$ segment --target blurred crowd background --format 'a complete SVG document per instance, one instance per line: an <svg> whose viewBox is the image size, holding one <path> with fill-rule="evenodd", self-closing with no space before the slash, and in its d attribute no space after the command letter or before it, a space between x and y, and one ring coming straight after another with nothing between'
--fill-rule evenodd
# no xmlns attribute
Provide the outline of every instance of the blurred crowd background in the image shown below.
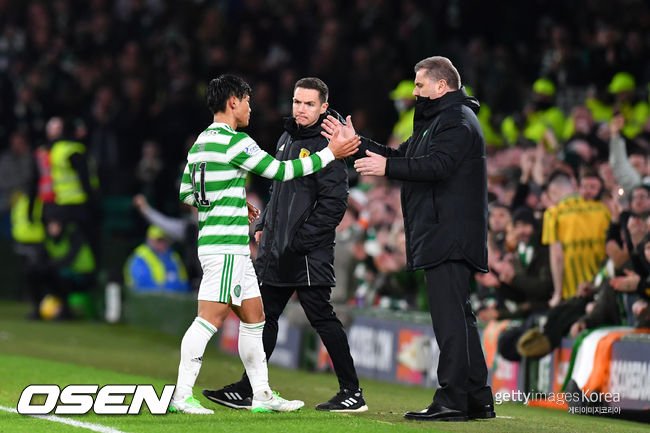
<svg viewBox="0 0 650 433"><path fill-rule="evenodd" d="M353 118L357 132L394 147L408 137L414 100L411 96L414 63L433 54L447 56L458 67L464 86L482 103L480 118L488 148L490 274L477 275L472 299L480 320L539 317L547 311L553 290L548 249L541 241L545 223L544 212L573 194L602 206L608 228L591 236L603 244L592 247L594 266L577 263L573 273L581 288L565 296L583 299L569 324L571 333L606 323L643 324L649 311L642 287L650 269L644 254L650 209L648 151L650 147L650 5L641 0L547 0L486 2L473 0L427 1L186 0L77 0L25 1L0 0L0 217L3 248L1 268L3 296L30 298L36 306L46 294L62 293L74 307L73 293L101 292L108 281L118 281L136 290L195 291L200 274L195 255L195 216L178 202L178 187L186 152L212 118L203 99L208 80L222 73L238 73L253 85L251 125L244 130L271 154L282 131L282 116L290 115L293 86L300 77L318 76L330 86L330 107ZM350 168L350 206L337 232L335 301L353 306L401 310L427 310L422 274L405 272L405 244L398 184L379 178L361 178ZM33 198L47 186L38 151L51 150L62 140L74 154L70 143L81 143L83 159L67 169L85 171L84 195L67 214L34 209ZM270 183L256 177L248 181L249 201L263 210ZM563 195L550 192L549 177L558 170L567 174L573 189ZM44 213L45 225L37 227Z"/></svg>

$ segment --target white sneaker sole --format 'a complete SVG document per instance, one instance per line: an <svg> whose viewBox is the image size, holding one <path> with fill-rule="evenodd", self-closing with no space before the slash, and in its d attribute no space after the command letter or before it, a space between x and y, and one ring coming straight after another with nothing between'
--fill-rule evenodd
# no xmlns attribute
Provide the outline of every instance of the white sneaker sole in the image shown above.
<svg viewBox="0 0 650 433"><path fill-rule="evenodd" d="M237 405L224 400L214 399L210 399L209 397L209 400L227 407L238 410L251 410L253 406L249 406Z"/></svg>
<svg viewBox="0 0 650 433"><path fill-rule="evenodd" d="M300 402L300 404L297 404L283 407L273 408L261 406L255 407L253 406L251 409L252 412L258 413L281 412L292 412L300 410L304 406L304 402Z"/></svg>
<svg viewBox="0 0 650 433"><path fill-rule="evenodd" d="M353 412L364 412L368 410L368 408L367 404L356 409L347 409L331 410L328 412L352 413Z"/></svg>

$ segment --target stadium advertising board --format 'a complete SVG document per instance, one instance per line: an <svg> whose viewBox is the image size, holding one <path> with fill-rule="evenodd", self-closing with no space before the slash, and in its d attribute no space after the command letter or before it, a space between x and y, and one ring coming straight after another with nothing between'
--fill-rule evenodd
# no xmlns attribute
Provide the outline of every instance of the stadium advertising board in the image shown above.
<svg viewBox="0 0 650 433"><path fill-rule="evenodd" d="M613 344L610 364L609 387L608 392L620 395L620 406L625 409L640 410L650 410L650 342L634 341L618 341Z"/></svg>

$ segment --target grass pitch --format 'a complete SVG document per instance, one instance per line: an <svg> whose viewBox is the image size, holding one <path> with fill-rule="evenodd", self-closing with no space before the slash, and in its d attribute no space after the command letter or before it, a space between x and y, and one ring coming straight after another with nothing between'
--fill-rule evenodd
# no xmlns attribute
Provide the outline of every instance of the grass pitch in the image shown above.
<svg viewBox="0 0 650 433"><path fill-rule="evenodd" d="M287 398L304 400L307 406L297 413L279 414L256 414L246 411L236 411L216 405L203 398L200 389L220 387L239 378L242 371L240 359L220 353L212 344L207 350L195 389L195 395L205 406L216 410L213 416L175 415L152 416L145 409L137 416L100 416L93 414L78 416L64 416L66 420L90 424L106 432L173 432L202 433L221 432L272 433L335 432L373 433L413 431L482 432L647 432L647 425L607 418L572 415L562 411L526 407L508 402L496 407L498 418L464 423L424 423L404 420L401 415L407 411L426 407L431 400L431 390L360 379L370 411L359 414L334 414L315 411L314 405L330 398L338 389L336 378L330 374L311 373L270 367L271 386ZM163 385L175 383L178 364L180 339L153 331L121 325L82 322L66 323L27 322L22 319L27 310L23 304L0 302L0 407L15 408L22 390L29 384L57 384L62 387L71 384L153 384L159 392ZM0 433L29 432L82 432L91 430L0 410Z"/></svg>

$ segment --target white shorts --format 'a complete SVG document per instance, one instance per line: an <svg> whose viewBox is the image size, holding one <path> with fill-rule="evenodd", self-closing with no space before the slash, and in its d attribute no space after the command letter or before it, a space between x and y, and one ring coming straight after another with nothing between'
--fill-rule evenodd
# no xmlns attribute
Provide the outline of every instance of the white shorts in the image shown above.
<svg viewBox="0 0 650 433"><path fill-rule="evenodd" d="M240 306L243 300L261 296L255 271L249 255L218 254L199 257L203 271L203 277L199 287L198 300L226 303L231 301L233 305Z"/></svg>

